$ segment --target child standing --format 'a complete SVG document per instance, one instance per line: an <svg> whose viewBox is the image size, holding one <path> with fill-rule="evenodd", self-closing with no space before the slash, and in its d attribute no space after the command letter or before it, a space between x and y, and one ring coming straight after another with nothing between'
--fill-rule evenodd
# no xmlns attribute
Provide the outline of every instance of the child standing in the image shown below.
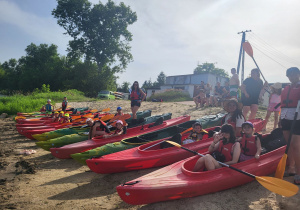
<svg viewBox="0 0 300 210"><path fill-rule="evenodd" d="M281 101L281 93L282 87L281 83L275 83L271 86L272 92L269 98L269 105L267 111L267 113L265 119L265 123L264 127L262 131L264 132L266 131L266 127L269 119L272 112L274 112L274 125L273 130L276 129L276 128L278 124L278 120L280 108L281 108L279 104L279 106L277 106Z"/></svg>
<svg viewBox="0 0 300 210"><path fill-rule="evenodd" d="M254 157L257 159L261 158L260 157L261 151L261 142L259 136L253 134L254 128L253 130L253 125L251 122L247 121L242 124L242 133L243 131L242 137L241 137L236 141L240 142L241 148L241 152L239 161L241 162L244 161L251 159Z"/></svg>
<svg viewBox="0 0 300 210"><path fill-rule="evenodd" d="M67 106L68 102L67 97L64 97L63 101L62 102L62 111L66 111Z"/></svg>
<svg viewBox="0 0 300 210"><path fill-rule="evenodd" d="M207 133L208 132L202 129L202 125L200 123L196 122L197 123L193 124L193 129L189 136L183 141L183 145L184 144L192 143L197 141L202 140L203 136L203 135Z"/></svg>
<svg viewBox="0 0 300 210"><path fill-rule="evenodd" d="M48 98L47 103L45 106L46 112L46 116L47 116L51 115L53 110L54 110L54 106L51 104L51 100L49 99Z"/></svg>

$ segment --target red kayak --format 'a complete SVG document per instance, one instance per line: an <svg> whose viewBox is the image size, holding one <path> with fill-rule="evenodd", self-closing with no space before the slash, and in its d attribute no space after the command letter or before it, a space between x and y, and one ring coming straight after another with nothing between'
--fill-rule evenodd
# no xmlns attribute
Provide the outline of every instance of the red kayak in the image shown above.
<svg viewBox="0 0 300 210"><path fill-rule="evenodd" d="M50 150L53 156L63 159L71 158L71 154L84 152L85 151L99 147L106 144L115 142L120 141L123 139L132 137L152 132L173 126L190 120L190 116L182 116L177 118L171 119L165 121L161 124L156 126L153 126L155 123L148 124L143 126L134 127L127 130L127 133L122 135L111 138L102 138L102 136L98 136L92 139L93 140L88 140L81 142L76 143L67 145L59 148L51 148Z"/></svg>
<svg viewBox="0 0 300 210"><path fill-rule="evenodd" d="M250 177L226 167L224 167L214 170L209 171L193 172L193 167L200 156L194 156L175 163L133 180L117 186L117 191L122 200L129 204L138 205L183 198L192 197L225 190L245 184L254 180L254 179ZM279 161L284 153L285 149L285 145L279 148L261 155L257 161L255 158L232 165L234 167L258 176L264 176L275 172ZM198 152L203 154L203 150Z"/></svg>
<svg viewBox="0 0 300 210"><path fill-rule="evenodd" d="M144 169L148 168L157 167L168 165L181 160L192 156L193 154L181 149L176 147L162 148L163 144L158 143L170 138L166 138L142 145L136 148L133 148L103 156L100 158L94 158L86 160L88 166L93 172L105 174ZM206 133L201 141L190 143L183 146L189 149L197 151L198 150L207 149L213 139ZM265 120L256 119L254 120L250 120L253 124L256 132L259 132L264 124ZM215 130L218 126L205 129L208 133ZM190 133L185 133L179 141L185 140Z"/></svg>

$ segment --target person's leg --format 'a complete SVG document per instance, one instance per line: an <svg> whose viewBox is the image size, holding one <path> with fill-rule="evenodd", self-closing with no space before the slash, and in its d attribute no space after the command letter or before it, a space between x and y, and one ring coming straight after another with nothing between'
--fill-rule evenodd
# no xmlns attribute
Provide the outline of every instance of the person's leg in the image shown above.
<svg viewBox="0 0 300 210"><path fill-rule="evenodd" d="M196 172L200 170L204 165L204 157L202 157L198 159L194 167L193 171Z"/></svg>
<svg viewBox="0 0 300 210"><path fill-rule="evenodd" d="M296 174L300 175L300 135L293 135L292 140L293 145L291 145L293 148L293 152L295 164Z"/></svg>
<svg viewBox="0 0 300 210"><path fill-rule="evenodd" d="M289 173L295 173L295 162L293 154L293 149L290 149L293 147L292 142L291 142L288 152L288 157L287 161L289 166L287 167L286 171ZM288 141L288 140L290 132L288 131L283 131L284 138L287 143Z"/></svg>
<svg viewBox="0 0 300 210"><path fill-rule="evenodd" d="M213 170L221 167L219 163L210 155L205 155L204 159L204 163L207 170Z"/></svg>
<svg viewBox="0 0 300 210"><path fill-rule="evenodd" d="M278 124L279 112L278 111L274 111L274 125L273 130L277 128Z"/></svg>
<svg viewBox="0 0 300 210"><path fill-rule="evenodd" d="M250 112L249 119L247 120L255 119L258 108L258 104L251 104L250 108Z"/></svg>
<svg viewBox="0 0 300 210"><path fill-rule="evenodd" d="M139 108L139 106L134 106L132 109L133 119L137 119L137 115L136 114Z"/></svg>
<svg viewBox="0 0 300 210"><path fill-rule="evenodd" d="M267 124L269 120L270 116L272 112L268 110L265 118L265 125L264 123L263 131L267 130L266 129Z"/></svg>
<svg viewBox="0 0 300 210"><path fill-rule="evenodd" d="M250 111L250 106L246 105L248 106L244 105L242 109L243 116L245 117L245 120L247 120L247 116L249 111Z"/></svg>
<svg viewBox="0 0 300 210"><path fill-rule="evenodd" d="M196 106L197 109L198 107L198 103L199 105L198 100L198 98L194 97L193 100L195 102Z"/></svg>

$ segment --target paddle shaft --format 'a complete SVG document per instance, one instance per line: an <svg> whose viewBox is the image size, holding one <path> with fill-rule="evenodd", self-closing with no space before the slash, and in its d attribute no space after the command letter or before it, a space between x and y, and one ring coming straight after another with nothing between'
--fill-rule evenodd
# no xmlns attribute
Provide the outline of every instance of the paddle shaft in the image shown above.
<svg viewBox="0 0 300 210"><path fill-rule="evenodd" d="M294 130L295 124L298 114L298 113L300 106L300 100L298 100L297 106L294 117L291 127L291 130L290 131L288 140L285 152L285 154L287 154L289 149L290 143L292 138L292 134Z"/></svg>
<svg viewBox="0 0 300 210"><path fill-rule="evenodd" d="M240 170L227 164L217 161L219 164L234 170L238 172L242 173L250 177L255 178L256 178L256 176L247 172ZM185 150L193 153L200 156L204 157L206 155L204 155L192 150L190 150L184 147L180 147Z"/></svg>

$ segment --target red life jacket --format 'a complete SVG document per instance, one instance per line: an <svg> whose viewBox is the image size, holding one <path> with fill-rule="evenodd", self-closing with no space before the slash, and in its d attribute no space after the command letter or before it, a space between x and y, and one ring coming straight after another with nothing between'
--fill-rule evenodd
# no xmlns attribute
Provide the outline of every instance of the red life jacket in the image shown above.
<svg viewBox="0 0 300 210"><path fill-rule="evenodd" d="M227 162L232 160L232 152L231 152L233 145L233 143L231 143L223 144L223 141L220 141L218 151L224 155L225 157L225 161L223 162Z"/></svg>
<svg viewBox="0 0 300 210"><path fill-rule="evenodd" d="M256 141L257 136L253 136L249 138L246 138L246 135L243 135L242 138L241 142L240 142L243 155L244 154L250 156L254 156L256 153L257 152Z"/></svg>
<svg viewBox="0 0 300 210"><path fill-rule="evenodd" d="M284 89L281 94L281 107L284 108L296 108L297 106L298 100L300 100L300 85L299 83L295 86L287 85Z"/></svg>
<svg viewBox="0 0 300 210"><path fill-rule="evenodd" d="M141 100L140 93L140 92L133 90L132 91L130 95L131 100Z"/></svg>
<svg viewBox="0 0 300 210"><path fill-rule="evenodd" d="M66 107L68 102L69 101L63 101L62 103L62 107Z"/></svg>
<svg viewBox="0 0 300 210"><path fill-rule="evenodd" d="M232 126L235 132L236 126L236 122L233 121L231 116L228 121L227 119L227 124L233 125ZM226 114L223 118L221 122L223 126L224 122L225 124L225 119L228 114Z"/></svg>
<svg viewBox="0 0 300 210"><path fill-rule="evenodd" d="M99 122L100 122L101 125L97 127L96 127L96 131L104 131L105 130L105 126L107 126L107 124L101 120L97 121L96 120L91 128L92 130L93 126L95 126L96 123ZM102 125L104 126L101 126Z"/></svg>

